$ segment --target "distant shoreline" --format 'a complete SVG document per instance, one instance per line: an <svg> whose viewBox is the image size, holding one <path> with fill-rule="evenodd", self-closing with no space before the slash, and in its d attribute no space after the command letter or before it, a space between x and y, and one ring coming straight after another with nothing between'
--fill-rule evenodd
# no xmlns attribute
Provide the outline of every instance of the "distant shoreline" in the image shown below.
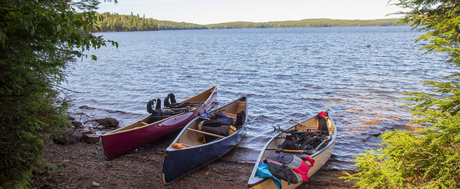
<svg viewBox="0 0 460 189"><path fill-rule="evenodd" d="M410 26L408 25L393 25L389 26L383 25L381 26L327 26L309 27L278 27L281 28L312 28L329 27L384 27L401 26ZM150 30L147 31L158 31L175 30L219 30L217 29L212 29L205 28L201 29L168 29ZM140 32L138 31L102 31L104 32L97 31L92 33L106 33L123 32ZM267 28L221 28L224 29L269 29Z"/></svg>
<svg viewBox="0 0 460 189"><path fill-rule="evenodd" d="M280 21L258 22L246 22L242 21L203 25L191 23L161 20L157 20L150 18L145 18L138 15L120 15L116 13L111 14L109 13L104 13L100 14L105 18L96 24L104 32L115 32L138 31L148 31L171 30L184 30L207 29L239 29L262 28L298 28L321 27L348 27L383 26L408 26L408 24L399 23L399 18L364 20L351 20L329 19L306 19L294 21Z"/></svg>

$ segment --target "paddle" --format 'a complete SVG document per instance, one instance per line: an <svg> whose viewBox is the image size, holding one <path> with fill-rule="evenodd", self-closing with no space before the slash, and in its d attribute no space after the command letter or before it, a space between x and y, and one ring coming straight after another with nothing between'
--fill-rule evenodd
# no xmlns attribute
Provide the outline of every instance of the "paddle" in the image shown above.
<svg viewBox="0 0 460 189"><path fill-rule="evenodd" d="M291 121L292 121L298 124L299 125L304 126L302 127L307 127L307 126L303 124L292 119L288 120ZM296 131L297 129L297 124L295 127Z"/></svg>
<svg viewBox="0 0 460 189"><path fill-rule="evenodd" d="M187 128L187 130L203 134L212 136L220 138L226 138L223 136L214 134L198 130L190 128Z"/></svg>

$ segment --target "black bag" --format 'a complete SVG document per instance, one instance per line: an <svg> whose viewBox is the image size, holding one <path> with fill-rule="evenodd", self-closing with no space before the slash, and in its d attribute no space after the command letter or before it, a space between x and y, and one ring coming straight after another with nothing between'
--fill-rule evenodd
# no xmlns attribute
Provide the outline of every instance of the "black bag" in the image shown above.
<svg viewBox="0 0 460 189"><path fill-rule="evenodd" d="M204 121L203 126L209 126L216 127L222 125L230 125L232 124L234 120L231 118L211 118L213 119L206 120Z"/></svg>
<svg viewBox="0 0 460 189"><path fill-rule="evenodd" d="M241 111L241 112L237 114L237 118L235 122L235 127L240 128L244 123L246 116L245 111Z"/></svg>
<svg viewBox="0 0 460 189"><path fill-rule="evenodd" d="M325 117L318 115L317 117L319 125L318 127L318 131L319 129L323 135L324 134L329 135L329 131L327 125L327 121Z"/></svg>
<svg viewBox="0 0 460 189"><path fill-rule="evenodd" d="M278 148L287 149L299 150L299 145L297 144L300 139L292 139L291 135L287 135L286 138L283 143L278 146Z"/></svg>
<svg viewBox="0 0 460 189"><path fill-rule="evenodd" d="M210 115L212 116L208 119L203 121L203 123L201 127L201 130L206 132L223 136L227 136L231 133L230 130L234 131L232 133L236 131L235 127L231 126L234 122L233 118L227 117L220 112L219 113L215 115ZM213 136L208 135L204 135L204 141L202 142L209 142L214 140L218 138Z"/></svg>
<svg viewBox="0 0 460 189"><path fill-rule="evenodd" d="M206 132L223 136L228 136L230 132L231 128L232 129L234 133L234 131L231 127L230 125L211 126L210 126L207 126L203 125L201 129L201 130ZM214 140L218 138L219 137L216 137L208 135L204 135L205 141L205 142L209 142Z"/></svg>
<svg viewBox="0 0 460 189"><path fill-rule="evenodd" d="M298 182L297 176L294 173L291 169L282 163L279 162L274 160L269 159L265 159L264 162L267 163L269 170L275 177L279 178L288 182L288 184L297 184Z"/></svg>
<svg viewBox="0 0 460 189"><path fill-rule="evenodd" d="M149 124L155 122L169 117L173 115L163 115L155 114L151 114L148 118L148 119L147 123Z"/></svg>

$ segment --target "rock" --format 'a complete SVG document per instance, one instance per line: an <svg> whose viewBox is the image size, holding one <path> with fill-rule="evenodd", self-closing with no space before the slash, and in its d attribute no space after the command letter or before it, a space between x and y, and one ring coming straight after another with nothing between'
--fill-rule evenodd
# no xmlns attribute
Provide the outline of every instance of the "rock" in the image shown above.
<svg viewBox="0 0 460 189"><path fill-rule="evenodd" d="M96 182L92 182L91 186L94 187L100 187L100 184Z"/></svg>
<svg viewBox="0 0 460 189"><path fill-rule="evenodd" d="M77 121L73 121L75 120L71 121L71 123L74 127L78 128L82 128L83 126L83 124L81 122Z"/></svg>
<svg viewBox="0 0 460 189"><path fill-rule="evenodd" d="M93 130L90 130L80 129L79 132L80 133L83 135L86 134L95 134L97 133Z"/></svg>
<svg viewBox="0 0 460 189"><path fill-rule="evenodd" d="M96 129L103 130L105 129L105 126L101 125L100 125L96 127Z"/></svg>
<svg viewBox="0 0 460 189"><path fill-rule="evenodd" d="M94 144L98 142L100 138L100 136L96 134L84 134L82 138L82 140L90 144Z"/></svg>
<svg viewBox="0 0 460 189"><path fill-rule="evenodd" d="M59 135L53 136L53 139L54 143L59 144L65 145L69 144L73 144L82 140L82 134L68 127L62 127L58 129L61 134Z"/></svg>
<svg viewBox="0 0 460 189"><path fill-rule="evenodd" d="M75 118L68 115L67 116L67 121L73 125L75 127L79 128L83 126L83 125L80 121L76 121L76 120Z"/></svg>
<svg viewBox="0 0 460 189"><path fill-rule="evenodd" d="M102 125L106 127L111 127L115 128L119 126L119 124L118 120L117 120L114 118L103 118L105 119L100 119L96 121L101 125Z"/></svg>

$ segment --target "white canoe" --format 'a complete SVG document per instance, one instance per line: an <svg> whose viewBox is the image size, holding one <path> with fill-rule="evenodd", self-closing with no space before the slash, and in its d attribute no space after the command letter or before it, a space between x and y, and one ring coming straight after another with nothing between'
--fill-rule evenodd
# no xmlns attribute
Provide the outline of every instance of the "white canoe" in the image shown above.
<svg viewBox="0 0 460 189"><path fill-rule="evenodd" d="M329 131L329 140L328 142L318 146L315 150L306 151L294 150L284 150L284 153L291 153L297 156L302 157L308 156L315 160L314 166L309 169L308 173L308 177L311 177L313 175L327 162L331 155L335 145L337 133L337 130L331 118L327 119L327 124ZM252 189L278 189L272 180L268 178L259 178L257 175L257 170L260 161L270 154L280 150L278 146L284 142L285 136L290 133L286 133L282 132L271 139L265 146L259 156L256 162L250 177L248 181L248 187ZM296 129L299 131L305 131L309 130L313 131L318 129L318 121L316 117L311 118L293 126L287 130ZM285 189L295 188L302 184L302 182L295 184L288 184L286 181L282 180L282 188Z"/></svg>

